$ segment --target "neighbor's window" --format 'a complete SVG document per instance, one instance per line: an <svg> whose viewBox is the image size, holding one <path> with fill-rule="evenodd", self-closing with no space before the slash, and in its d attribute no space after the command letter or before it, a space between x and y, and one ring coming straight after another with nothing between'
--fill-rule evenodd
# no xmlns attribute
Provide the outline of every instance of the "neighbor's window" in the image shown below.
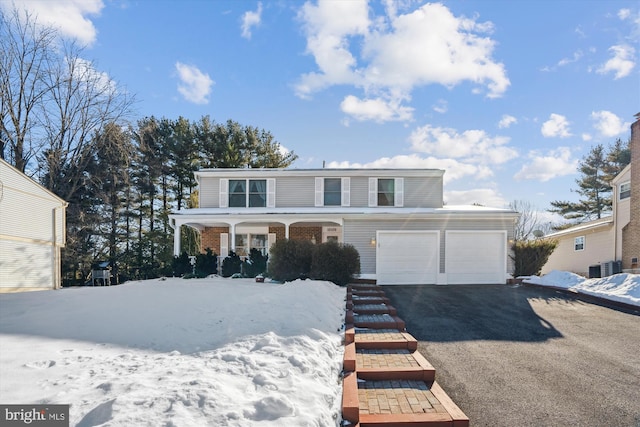
<svg viewBox="0 0 640 427"><path fill-rule="evenodd" d="M581 237L576 237L574 241L574 250L576 251L580 251L584 250L585 244L585 237L583 236L579 236Z"/></svg>
<svg viewBox="0 0 640 427"><path fill-rule="evenodd" d="M340 206L341 204L342 191L341 187L342 179L340 178L324 178L324 206Z"/></svg>
<svg viewBox="0 0 640 427"><path fill-rule="evenodd" d="M266 180L229 180L229 207L266 207L267 189ZM247 186L249 190L247 193Z"/></svg>
<svg viewBox="0 0 640 427"><path fill-rule="evenodd" d="M620 185L620 197L619 195L620 200L622 200L630 197L631 193L631 187L630 182L627 182Z"/></svg>
<svg viewBox="0 0 640 427"><path fill-rule="evenodd" d="M394 195L395 191L394 187L395 179L381 179L381 178L376 181L378 181L378 206L394 206Z"/></svg>

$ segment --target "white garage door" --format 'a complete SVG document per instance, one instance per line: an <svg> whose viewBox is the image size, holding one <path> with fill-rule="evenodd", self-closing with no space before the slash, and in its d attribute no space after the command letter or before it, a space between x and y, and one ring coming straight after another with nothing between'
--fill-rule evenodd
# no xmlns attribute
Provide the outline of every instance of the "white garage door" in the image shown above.
<svg viewBox="0 0 640 427"><path fill-rule="evenodd" d="M439 231L413 231L409 232L393 231L378 231L377 236L376 267L376 279L378 284L436 284L439 268Z"/></svg>
<svg viewBox="0 0 640 427"><path fill-rule="evenodd" d="M447 231L445 235L445 252L446 256L445 269L448 284L496 284L505 283L506 275L506 231Z"/></svg>

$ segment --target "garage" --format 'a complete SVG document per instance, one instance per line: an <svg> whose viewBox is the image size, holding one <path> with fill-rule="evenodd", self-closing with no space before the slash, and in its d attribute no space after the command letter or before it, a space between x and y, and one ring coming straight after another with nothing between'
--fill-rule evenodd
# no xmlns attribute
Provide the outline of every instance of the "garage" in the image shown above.
<svg viewBox="0 0 640 427"><path fill-rule="evenodd" d="M506 231L446 231L445 236L445 271L448 284L496 284L505 283L506 275L506 256L507 236Z"/></svg>
<svg viewBox="0 0 640 427"><path fill-rule="evenodd" d="M382 285L401 284L436 284L439 268L439 231L377 231L376 274L377 283Z"/></svg>

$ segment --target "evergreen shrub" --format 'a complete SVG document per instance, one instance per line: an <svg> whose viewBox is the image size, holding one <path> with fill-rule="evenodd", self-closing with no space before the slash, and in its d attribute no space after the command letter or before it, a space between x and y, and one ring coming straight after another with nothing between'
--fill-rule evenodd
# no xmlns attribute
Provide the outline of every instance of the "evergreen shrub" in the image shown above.
<svg viewBox="0 0 640 427"><path fill-rule="evenodd" d="M359 254L353 245L347 244L340 244L334 241L330 241L316 246L313 255L310 277L315 280L323 280L330 281L338 285L343 286L349 283L355 274L360 274L360 261Z"/></svg>
<svg viewBox="0 0 640 427"><path fill-rule="evenodd" d="M546 263L551 255L558 245L558 241L550 239L542 239L538 240L529 240L517 241L512 245L513 253L512 257L515 266L514 277L522 276L539 275L542 268Z"/></svg>
<svg viewBox="0 0 640 427"><path fill-rule="evenodd" d="M279 239L271 247L268 268L268 276L278 281L292 281L301 278L308 278L310 273L314 246L310 241L304 240L299 240Z"/></svg>
<svg viewBox="0 0 640 427"><path fill-rule="evenodd" d="M238 272L238 275L241 271L242 262L240 258L234 251L230 251L228 256L223 260L222 265L221 272L223 277L230 277Z"/></svg>
<svg viewBox="0 0 640 427"><path fill-rule="evenodd" d="M267 268L267 264L268 256L263 254L260 250L253 248L250 251L249 257L243 264L242 271L244 276L247 277L253 278L261 274L265 273Z"/></svg>

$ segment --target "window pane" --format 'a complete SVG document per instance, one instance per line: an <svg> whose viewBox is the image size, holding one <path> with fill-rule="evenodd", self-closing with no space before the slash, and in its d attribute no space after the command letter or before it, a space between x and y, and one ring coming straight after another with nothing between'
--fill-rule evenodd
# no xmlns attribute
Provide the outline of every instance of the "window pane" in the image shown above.
<svg viewBox="0 0 640 427"><path fill-rule="evenodd" d="M244 234L236 234L235 239L235 251L238 256L246 256L248 251L247 246L248 235Z"/></svg>
<svg viewBox="0 0 640 427"><path fill-rule="evenodd" d="M266 207L266 180L249 180L249 207Z"/></svg>
<svg viewBox="0 0 640 427"><path fill-rule="evenodd" d="M630 183L625 183L620 186L620 197L621 201L623 199L629 198L631 194L631 190Z"/></svg>
<svg viewBox="0 0 640 427"><path fill-rule="evenodd" d="M341 178L325 178L324 183L324 206L341 206Z"/></svg>
<svg viewBox="0 0 640 427"><path fill-rule="evenodd" d="M333 192L340 192L341 190L341 178L325 178L324 185L325 193L326 191Z"/></svg>
<svg viewBox="0 0 640 427"><path fill-rule="evenodd" d="M230 194L229 197L229 207L246 207L246 196L243 194L238 195Z"/></svg>
<svg viewBox="0 0 640 427"><path fill-rule="evenodd" d="M246 184L246 180L229 180L229 207L246 207L246 190L245 192Z"/></svg>
<svg viewBox="0 0 640 427"><path fill-rule="evenodd" d="M378 206L394 206L394 179L378 179Z"/></svg>

